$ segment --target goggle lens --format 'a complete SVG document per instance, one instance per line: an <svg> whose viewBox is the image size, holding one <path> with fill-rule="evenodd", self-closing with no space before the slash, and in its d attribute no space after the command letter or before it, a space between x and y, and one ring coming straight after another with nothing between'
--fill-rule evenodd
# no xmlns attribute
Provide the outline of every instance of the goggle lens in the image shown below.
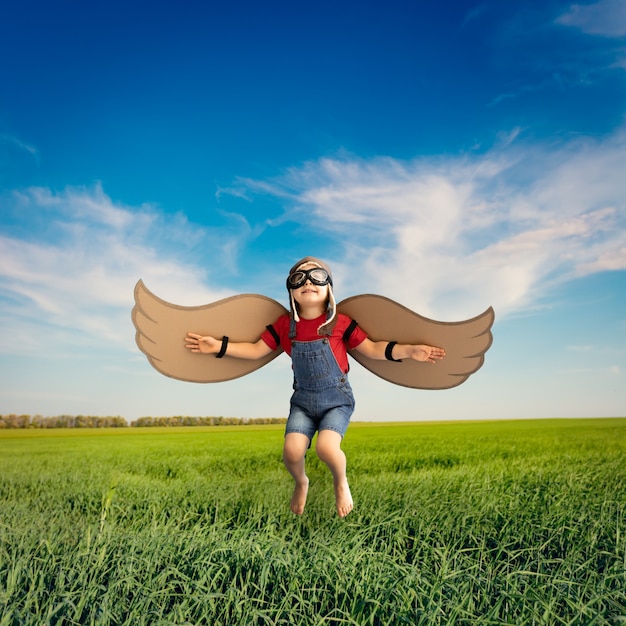
<svg viewBox="0 0 626 626"><path fill-rule="evenodd" d="M314 268L307 270L296 270L288 277L288 285L290 289L297 289L304 285L308 278L314 285L322 286L331 283L330 277L327 271L322 268Z"/></svg>

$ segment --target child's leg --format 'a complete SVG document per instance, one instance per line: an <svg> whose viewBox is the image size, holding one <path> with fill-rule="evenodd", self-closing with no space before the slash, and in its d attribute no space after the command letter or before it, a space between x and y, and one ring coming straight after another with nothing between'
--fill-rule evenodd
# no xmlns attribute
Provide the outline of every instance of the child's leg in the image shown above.
<svg viewBox="0 0 626 626"><path fill-rule="evenodd" d="M343 437L336 431L324 429L319 431L316 443L316 452L318 456L329 468L333 476L337 512L340 517L344 517L348 515L353 508L353 503L346 475L346 457L340 446Z"/></svg>
<svg viewBox="0 0 626 626"><path fill-rule="evenodd" d="M309 481L305 471L305 455L310 443L310 439L302 433L293 432L285 434L283 453L283 460L286 467L296 483L290 505L292 512L299 515L303 513L305 507L308 490Z"/></svg>

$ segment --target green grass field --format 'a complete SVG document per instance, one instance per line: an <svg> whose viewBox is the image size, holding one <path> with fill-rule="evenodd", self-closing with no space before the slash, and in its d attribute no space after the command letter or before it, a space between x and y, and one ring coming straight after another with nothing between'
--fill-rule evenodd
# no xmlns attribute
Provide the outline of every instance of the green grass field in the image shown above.
<svg viewBox="0 0 626 626"><path fill-rule="evenodd" d="M626 624L626 419L598 419L434 424L352 424L345 439L355 510L344 521L335 515L331 476L311 451L307 459L312 486L304 516L291 515L288 505L293 483L281 463L282 427L0 431L0 626L58 624L196 625L461 624Z"/></svg>

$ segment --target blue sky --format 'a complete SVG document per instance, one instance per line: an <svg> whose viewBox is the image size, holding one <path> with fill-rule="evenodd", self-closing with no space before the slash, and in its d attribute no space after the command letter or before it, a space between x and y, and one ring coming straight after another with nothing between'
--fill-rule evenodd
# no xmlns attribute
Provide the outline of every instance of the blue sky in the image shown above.
<svg viewBox="0 0 626 626"><path fill-rule="evenodd" d="M449 322L472 317L491 305L497 311L493 345L482 369L457 389L435 392L404 389L378 379L353 362L351 376L358 404L354 419L498 419L521 417L624 416L626 405L626 1L606 0L582 4L544 0L428 3L391 0L384 3L112 2L23 2L2 8L0 35L0 413L121 415L130 420L145 415L285 416L291 379L289 359L284 356L244 379L213 385L195 385L160 377L136 348L130 315L134 283L140 278L160 297L182 305L198 305L238 293L262 293L286 303L285 274L294 261L308 253L326 259L334 270L337 299L365 292L383 294L424 315Z"/></svg>

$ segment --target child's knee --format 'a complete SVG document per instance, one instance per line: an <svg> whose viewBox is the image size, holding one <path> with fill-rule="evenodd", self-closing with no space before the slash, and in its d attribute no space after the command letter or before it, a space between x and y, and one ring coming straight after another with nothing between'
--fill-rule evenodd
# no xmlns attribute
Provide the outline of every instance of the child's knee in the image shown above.
<svg viewBox="0 0 626 626"><path fill-rule="evenodd" d="M336 455L341 454L341 446L340 448L341 439L331 438L323 438L318 437L316 444L316 455L323 461L334 458Z"/></svg>
<svg viewBox="0 0 626 626"><path fill-rule="evenodd" d="M304 455L300 450L286 445L283 449L283 461L288 464L299 461Z"/></svg>
<svg viewBox="0 0 626 626"><path fill-rule="evenodd" d="M283 448L283 460L287 463L300 461L305 455L310 441L304 436L299 437L286 437Z"/></svg>

